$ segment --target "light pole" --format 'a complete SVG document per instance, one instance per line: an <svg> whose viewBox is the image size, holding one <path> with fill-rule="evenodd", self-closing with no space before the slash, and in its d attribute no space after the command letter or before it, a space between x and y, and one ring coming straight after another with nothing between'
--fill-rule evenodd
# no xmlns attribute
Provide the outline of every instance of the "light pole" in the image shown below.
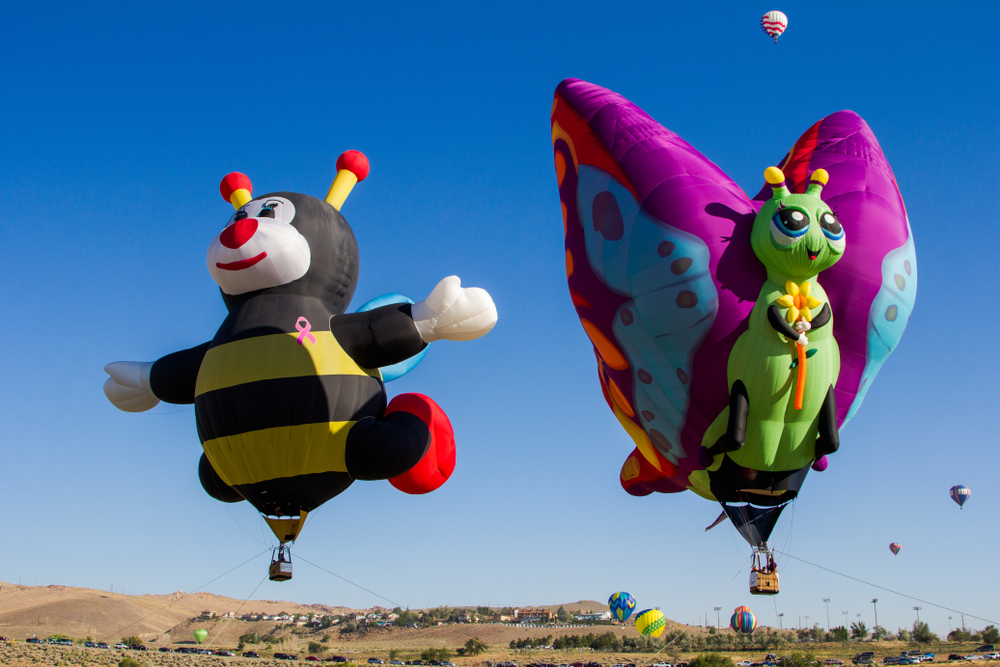
<svg viewBox="0 0 1000 667"><path fill-rule="evenodd" d="M876 641L878 641L878 626L879 628L877 617L877 606L878 598L873 598L875 599L871 599L874 609L875 621L875 629L874 629L876 636Z"/></svg>
<svg viewBox="0 0 1000 667"><path fill-rule="evenodd" d="M783 612L778 614L779 630L783 630L782 623L782 619L784 615L784 613Z"/></svg>
<svg viewBox="0 0 1000 667"><path fill-rule="evenodd" d="M916 606L912 608L916 611L917 621L918 625L920 621L919 616L919 612L922 608L923 607Z"/></svg>
<svg viewBox="0 0 1000 667"><path fill-rule="evenodd" d="M844 623L845 630L848 629L849 622L848 621L848 617L849 611L845 610L842 612L845 618L845 625Z"/></svg>
<svg viewBox="0 0 1000 667"><path fill-rule="evenodd" d="M722 607L717 606L713 608L717 613L717 624L716 628L717 632L719 632L721 628L720 611Z"/></svg>
<svg viewBox="0 0 1000 667"><path fill-rule="evenodd" d="M952 616L948 616L949 624L949 635L951 634L952 630Z"/></svg>
<svg viewBox="0 0 1000 667"><path fill-rule="evenodd" d="M823 598L824 603L826 604L827 620L827 632L831 631L830 630L829 609L829 604L831 600L830 598Z"/></svg>

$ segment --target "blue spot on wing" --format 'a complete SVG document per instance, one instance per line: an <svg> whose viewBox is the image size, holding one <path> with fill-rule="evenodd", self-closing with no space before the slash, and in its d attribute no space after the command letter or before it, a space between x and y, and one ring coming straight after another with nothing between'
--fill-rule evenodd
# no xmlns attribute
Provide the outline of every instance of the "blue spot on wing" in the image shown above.
<svg viewBox="0 0 1000 667"><path fill-rule="evenodd" d="M685 456L680 439L689 406L693 356L712 326L718 307L718 295L709 271L710 255L706 244L699 238L650 216L626 187L605 171L589 165L581 165L579 170L578 207L586 241L587 258L595 273L608 288L621 295L632 297L615 314L613 332L631 367L633 378L633 402L644 429L657 450L674 464Z"/></svg>
<svg viewBox="0 0 1000 667"><path fill-rule="evenodd" d="M882 261L882 284L872 304L869 314L866 353L866 363L857 394L841 427L847 424L859 408L875 377L888 357L898 344L903 334L914 306L917 288L917 266L912 232L907 218L908 239L904 245L889 252Z"/></svg>

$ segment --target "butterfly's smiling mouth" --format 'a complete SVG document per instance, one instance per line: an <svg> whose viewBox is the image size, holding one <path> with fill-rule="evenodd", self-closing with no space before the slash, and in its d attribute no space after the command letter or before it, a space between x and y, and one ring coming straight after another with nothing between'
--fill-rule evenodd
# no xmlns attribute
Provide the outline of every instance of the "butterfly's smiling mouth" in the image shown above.
<svg viewBox="0 0 1000 667"><path fill-rule="evenodd" d="M807 250L810 260L814 260L817 258L820 251L819 249L815 250L813 250L807 247Z"/></svg>

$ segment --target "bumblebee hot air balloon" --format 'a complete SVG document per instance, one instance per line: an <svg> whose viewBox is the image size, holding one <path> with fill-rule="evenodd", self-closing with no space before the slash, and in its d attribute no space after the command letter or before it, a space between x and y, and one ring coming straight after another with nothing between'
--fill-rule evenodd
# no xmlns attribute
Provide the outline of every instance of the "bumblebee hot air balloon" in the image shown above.
<svg viewBox="0 0 1000 667"><path fill-rule="evenodd" d="M660 636L666 627L666 620L664 615L658 610L654 609L651 609L640 612L635 621L636 629L643 635L655 638Z"/></svg>
<svg viewBox="0 0 1000 667"><path fill-rule="evenodd" d="M788 20L786 15L782 11L772 10L763 15L760 21L761 29L777 43L779 37L786 29L788 25Z"/></svg>
<svg viewBox="0 0 1000 667"><path fill-rule="evenodd" d="M620 622L625 623L636 608L636 601L634 597L626 592L615 592L609 599L608 603L613 616Z"/></svg>
<svg viewBox="0 0 1000 667"><path fill-rule="evenodd" d="M883 364L901 338L916 298L917 268L912 234L896 180L869 126L853 111L836 112L812 125L774 167L764 170L764 187L750 198L716 165L620 94L577 79L567 79L557 87L551 117L551 134L565 236L565 264L571 300L595 353L598 379L607 404L635 447L620 470L621 485L632 495L691 491L723 507L717 523L728 517L755 551L753 593L777 594L779 581L766 543L783 508L797 497L809 471L826 472L841 443L840 432L858 409Z"/></svg>
<svg viewBox="0 0 1000 667"><path fill-rule="evenodd" d="M955 485L950 490L950 496L954 502L956 502L960 507L960 509L964 509L964 505L971 495L971 491L967 486L961 485Z"/></svg>
<svg viewBox="0 0 1000 667"><path fill-rule="evenodd" d="M744 634L749 634L753 632L757 624L757 618L750 610L735 612L731 618L730 626L735 631Z"/></svg>
<svg viewBox="0 0 1000 667"><path fill-rule="evenodd" d="M898 543L894 542L889 545L890 550L894 555L898 555L901 549L901 545Z"/></svg>
<svg viewBox="0 0 1000 667"><path fill-rule="evenodd" d="M337 161L337 175L325 199L284 191L253 197L250 178L235 172L223 178L219 192L236 210L208 245L207 269L220 288L229 314L211 340L150 362L116 362L106 366L105 394L116 407L129 412L148 410L160 402L194 404L197 429L204 451L199 464L199 477L207 494L223 502L248 501L261 513L279 541L269 572L273 581L292 578L288 543L295 540L310 512L345 490L356 480L386 480L405 493L418 494L434 490L450 478L455 462L454 436L447 416L433 400L418 393L400 394L388 403L384 381L407 371L432 342L443 339L470 340L486 334L496 322L496 307L484 289L462 287L458 276L442 279L426 299L416 304L401 295L388 295L353 313L347 311L358 281L359 255L355 235L340 210L352 188L369 174L368 160L359 151L347 151Z"/></svg>

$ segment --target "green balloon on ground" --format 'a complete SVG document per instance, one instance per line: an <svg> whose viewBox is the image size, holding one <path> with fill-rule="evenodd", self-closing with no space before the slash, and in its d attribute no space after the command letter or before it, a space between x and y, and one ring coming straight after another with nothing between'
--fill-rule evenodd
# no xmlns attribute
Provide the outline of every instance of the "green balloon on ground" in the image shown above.
<svg viewBox="0 0 1000 667"><path fill-rule="evenodd" d="M200 644L206 639L208 635L208 630L199 628L194 630L193 635L195 640Z"/></svg>

